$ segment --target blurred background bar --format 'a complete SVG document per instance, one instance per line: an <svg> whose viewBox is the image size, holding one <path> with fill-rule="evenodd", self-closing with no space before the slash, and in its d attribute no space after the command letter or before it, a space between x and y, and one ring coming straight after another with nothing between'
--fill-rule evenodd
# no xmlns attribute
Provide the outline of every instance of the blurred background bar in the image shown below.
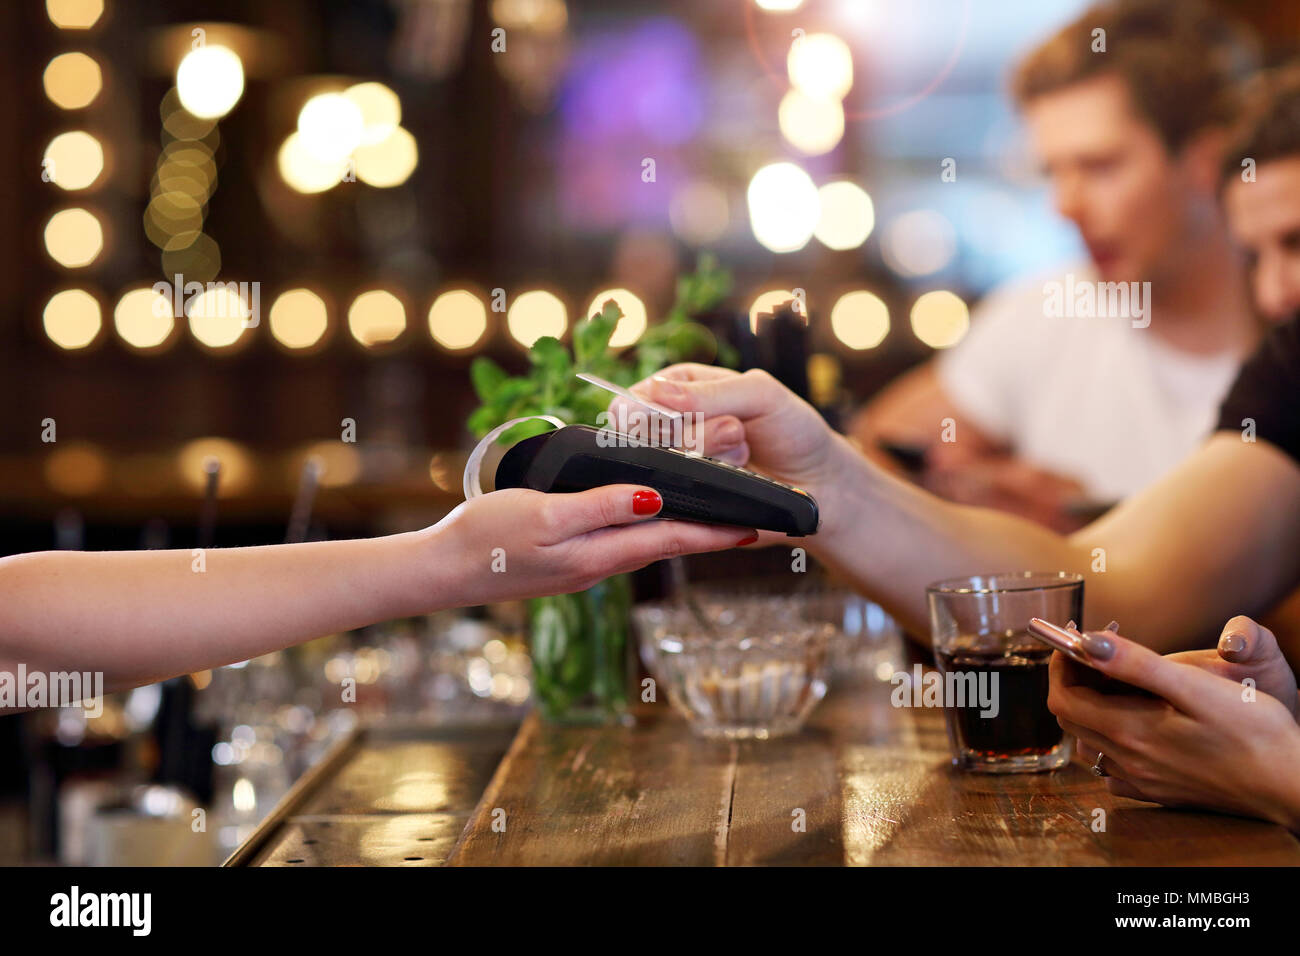
<svg viewBox="0 0 1300 956"><path fill-rule="evenodd" d="M1085 5L1077 0L805 0L708 0L604 3L597 0L22 0L1 5L0 262L0 551L218 547L375 534L433 523L458 503L474 398L467 367L480 354L518 371L536 337L564 334L612 296L628 318L615 343L626 346L672 305L676 277L711 250L736 277L727 307L707 320L749 366L766 366L837 422L887 381L965 334L968 305L999 281L1082 253L1075 232L1053 214L1004 88L1011 63ZM141 861L215 863L237 847L312 761L364 719L420 716L442 721L517 719L531 695L521 606L510 605L390 623L109 698L100 717L53 710L0 719L0 863L121 861L135 833ZM1227 3L1267 39L1295 35L1283 4ZM197 809L206 810L211 847L184 860L167 855ZM939 175L950 160L960 169L961 191ZM338 699L346 677L355 679L355 701Z"/></svg>

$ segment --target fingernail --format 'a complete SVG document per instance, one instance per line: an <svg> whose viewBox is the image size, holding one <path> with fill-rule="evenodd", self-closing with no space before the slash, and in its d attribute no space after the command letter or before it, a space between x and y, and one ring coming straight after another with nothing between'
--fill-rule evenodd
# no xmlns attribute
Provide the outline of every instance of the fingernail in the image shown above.
<svg viewBox="0 0 1300 956"><path fill-rule="evenodd" d="M1106 627L1105 630L1115 633L1118 633L1119 629L1119 626L1117 621L1112 620Z"/></svg>
<svg viewBox="0 0 1300 956"><path fill-rule="evenodd" d="M1102 636L1104 632L1083 632L1082 637L1083 650L1091 657L1098 660L1108 660L1114 655L1115 649L1114 643L1106 637Z"/></svg>
<svg viewBox="0 0 1300 956"><path fill-rule="evenodd" d="M1241 635L1236 633L1224 634L1218 643L1219 650L1230 653L1242 652L1246 647L1246 639Z"/></svg>
<svg viewBox="0 0 1300 956"><path fill-rule="evenodd" d="M1077 630L1077 626L1075 621L1072 619L1066 624L1065 629L1068 630Z"/></svg>
<svg viewBox="0 0 1300 956"><path fill-rule="evenodd" d="M739 444L743 437L743 433L739 424L735 422L728 422L719 428L715 435L715 440L717 445L723 448L731 448Z"/></svg>
<svg viewBox="0 0 1300 956"><path fill-rule="evenodd" d="M677 402L684 401L686 397L685 391L677 382L660 375L656 375L651 378L656 384L656 390L660 398L670 401Z"/></svg>
<svg viewBox="0 0 1300 956"><path fill-rule="evenodd" d="M757 533L753 533L737 542L736 547L745 546L754 543L759 540L759 535Z"/></svg>
<svg viewBox="0 0 1300 956"><path fill-rule="evenodd" d="M639 490L633 493L633 512L637 515L649 515L657 513L662 508L662 498L658 493L652 490Z"/></svg>

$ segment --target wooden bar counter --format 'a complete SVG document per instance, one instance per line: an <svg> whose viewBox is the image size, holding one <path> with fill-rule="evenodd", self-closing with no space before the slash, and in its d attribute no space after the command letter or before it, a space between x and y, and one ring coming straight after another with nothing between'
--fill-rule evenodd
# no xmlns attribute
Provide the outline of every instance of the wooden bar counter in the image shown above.
<svg viewBox="0 0 1300 956"><path fill-rule="evenodd" d="M994 776L952 770L941 710L891 707L887 683L832 692L797 736L766 741L715 741L697 738L665 702L640 707L634 727L549 727L530 714L511 739L500 727L469 731L439 728L360 740L299 789L230 862L237 864L373 864L408 861L407 865L978 865L1300 865L1300 841L1278 825L1214 814L1166 809L1115 797L1078 761L1055 773ZM348 837L326 854L302 845L303 833L329 822ZM1092 829L1098 807L1105 812L1105 829ZM469 810L469 790L481 794Z"/></svg>

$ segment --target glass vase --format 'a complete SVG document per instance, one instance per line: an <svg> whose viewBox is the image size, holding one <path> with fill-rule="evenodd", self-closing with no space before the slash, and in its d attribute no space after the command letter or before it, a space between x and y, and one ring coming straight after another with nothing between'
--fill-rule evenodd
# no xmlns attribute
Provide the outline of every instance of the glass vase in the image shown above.
<svg viewBox="0 0 1300 956"><path fill-rule="evenodd" d="M631 597L630 581L625 574L603 580L585 591L531 599L527 604L535 699L542 717L549 722L559 724L606 724L627 721L628 693L628 667L627 650Z"/></svg>

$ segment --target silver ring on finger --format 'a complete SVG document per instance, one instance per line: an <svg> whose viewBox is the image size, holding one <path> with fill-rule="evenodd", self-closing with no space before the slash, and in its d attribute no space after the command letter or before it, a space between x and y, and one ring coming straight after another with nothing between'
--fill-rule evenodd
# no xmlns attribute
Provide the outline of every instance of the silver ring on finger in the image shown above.
<svg viewBox="0 0 1300 956"><path fill-rule="evenodd" d="M1091 772L1098 777L1107 777L1111 775L1103 767L1104 753L1099 751L1091 768Z"/></svg>

